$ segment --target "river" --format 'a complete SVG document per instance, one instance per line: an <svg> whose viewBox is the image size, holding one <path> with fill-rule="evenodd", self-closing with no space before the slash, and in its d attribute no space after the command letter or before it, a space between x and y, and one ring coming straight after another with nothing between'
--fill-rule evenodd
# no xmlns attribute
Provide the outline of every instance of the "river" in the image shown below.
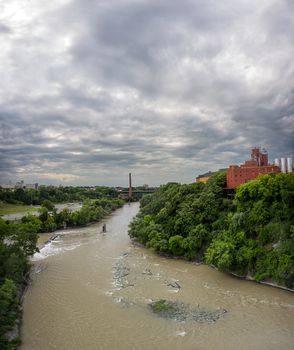
<svg viewBox="0 0 294 350"><path fill-rule="evenodd" d="M287 350L293 348L294 334L294 293L238 279L219 272L207 266L194 264L179 260L162 258L146 249L132 244L127 234L128 225L131 219L138 211L138 203L133 203L118 210L101 223L78 229L59 231L56 239L42 248L33 258L32 281L25 294L23 305L24 309L21 333L22 341L21 350L46 350L54 349L87 350L104 349L108 350L157 349L163 350L240 349L272 349ZM147 303L159 299L164 299L180 302L195 308L203 308L211 310L228 310L225 314L214 322L196 322L192 320L180 321L160 317L152 312ZM102 226L105 222L107 226L107 233L102 235ZM46 235L42 235L41 241L47 240Z"/></svg>

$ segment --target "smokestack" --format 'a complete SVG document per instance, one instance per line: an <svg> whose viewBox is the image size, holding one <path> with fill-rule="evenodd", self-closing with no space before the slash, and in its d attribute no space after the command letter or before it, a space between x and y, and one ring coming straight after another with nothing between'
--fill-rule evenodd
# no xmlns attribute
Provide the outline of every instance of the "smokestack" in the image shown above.
<svg viewBox="0 0 294 350"><path fill-rule="evenodd" d="M132 180L131 173L129 173L129 200L132 196Z"/></svg>

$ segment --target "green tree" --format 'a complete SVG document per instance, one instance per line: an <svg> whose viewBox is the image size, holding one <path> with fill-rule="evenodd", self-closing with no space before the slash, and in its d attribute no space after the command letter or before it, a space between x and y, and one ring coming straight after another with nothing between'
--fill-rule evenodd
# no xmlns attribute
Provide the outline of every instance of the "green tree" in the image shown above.
<svg viewBox="0 0 294 350"><path fill-rule="evenodd" d="M233 253L235 248L233 243L229 241L224 241L216 240L212 242L212 243L205 253L205 259L206 263L211 264L217 267L219 270L224 271L228 271L232 268L234 257Z"/></svg>
<svg viewBox="0 0 294 350"><path fill-rule="evenodd" d="M46 199L44 200L43 201L41 205L49 211L53 211L55 207L54 206L54 205L50 200Z"/></svg>
<svg viewBox="0 0 294 350"><path fill-rule="evenodd" d="M184 251L184 249L183 245L184 239L183 237L179 235L176 235L169 238L169 249L173 255L178 256L183 255Z"/></svg>
<svg viewBox="0 0 294 350"><path fill-rule="evenodd" d="M4 283L0 287L0 345L1 349L9 349L9 343L6 337L6 333L12 329L14 325L15 319L18 313L17 290L16 286L11 279L5 279Z"/></svg>
<svg viewBox="0 0 294 350"><path fill-rule="evenodd" d="M43 207L42 206L39 210L39 218L43 223L48 219L49 213L47 208Z"/></svg>

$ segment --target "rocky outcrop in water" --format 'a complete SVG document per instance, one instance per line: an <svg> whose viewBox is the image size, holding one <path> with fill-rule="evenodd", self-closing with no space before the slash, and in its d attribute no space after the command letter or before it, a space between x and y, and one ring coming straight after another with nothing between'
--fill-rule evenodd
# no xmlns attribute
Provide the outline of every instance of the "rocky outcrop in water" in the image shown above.
<svg viewBox="0 0 294 350"><path fill-rule="evenodd" d="M180 289L181 287L177 281L173 281L169 283L166 285L176 289Z"/></svg>
<svg viewBox="0 0 294 350"><path fill-rule="evenodd" d="M124 264L120 262L114 266L114 272L113 277L115 285L120 288L125 288L129 286L133 286L133 284L130 284L126 277L130 274L130 268L128 267Z"/></svg>
<svg viewBox="0 0 294 350"><path fill-rule="evenodd" d="M213 310L198 306L193 306L189 304L186 304L180 301L171 301L164 299L159 299L161 300L153 301L146 305L145 301L143 305L144 309L147 305L156 315L168 319L172 319L178 322L193 321L199 323L212 324L219 320L228 311L224 309L219 309ZM132 277L131 269L124 260L129 255L123 254L122 259L114 265L114 270L113 277L114 283L117 288L122 289L135 285L136 278ZM130 307L134 305L139 305L136 300L131 300L126 296L121 295L114 297L115 302L124 307ZM172 289L172 291L179 291L182 287L178 279L170 278L164 281L164 284ZM141 273L142 279L151 279L156 276L153 273L150 268L145 268ZM131 280L134 283L130 283Z"/></svg>
<svg viewBox="0 0 294 350"><path fill-rule="evenodd" d="M165 300L164 298L160 300L151 302L149 305L152 311L159 316L165 318L173 319L178 322L181 322L191 320L200 323L214 323L225 314L228 312L224 309L211 310L198 306L197 308L193 308L192 306L179 302Z"/></svg>

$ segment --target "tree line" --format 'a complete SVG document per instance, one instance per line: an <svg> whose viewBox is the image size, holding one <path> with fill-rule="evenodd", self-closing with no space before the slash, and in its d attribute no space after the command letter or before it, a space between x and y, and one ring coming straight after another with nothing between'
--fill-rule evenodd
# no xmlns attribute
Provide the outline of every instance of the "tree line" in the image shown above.
<svg viewBox="0 0 294 350"><path fill-rule="evenodd" d="M77 201L82 201L88 199L95 199L108 197L109 198L117 198L117 193L116 189L108 187L103 186L91 187L83 187L61 186L57 187L53 186L41 186L37 189L26 189L21 188L13 190L8 189L0 188L0 201L13 204L40 205L42 204L44 200L49 200L54 203L59 203Z"/></svg>
<svg viewBox="0 0 294 350"><path fill-rule="evenodd" d="M161 186L158 191L151 195L146 196L141 200L139 213L129 225L129 235L148 247L159 253L182 257L191 260L201 261L213 265L222 271L232 272L245 277L249 276L258 281L269 281L292 288L294 280L294 174L272 174L263 176L240 186L236 191L235 200L227 199L224 190L226 186L226 174L219 173L209 179L208 184L198 183L187 185L172 183Z"/></svg>

